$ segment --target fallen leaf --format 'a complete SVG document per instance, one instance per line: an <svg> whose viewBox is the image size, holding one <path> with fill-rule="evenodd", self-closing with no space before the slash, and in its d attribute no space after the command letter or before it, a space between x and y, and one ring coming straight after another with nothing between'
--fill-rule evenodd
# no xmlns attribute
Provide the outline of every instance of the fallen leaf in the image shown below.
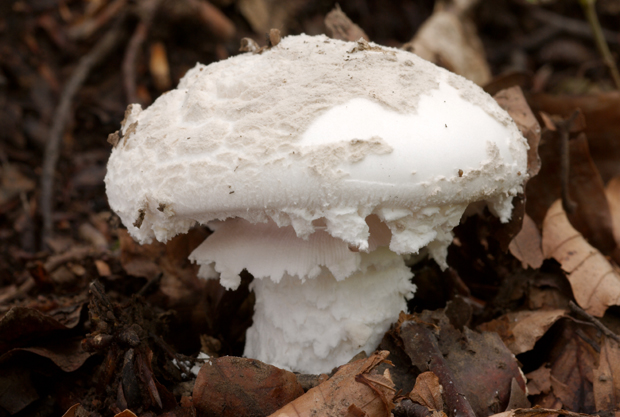
<svg viewBox="0 0 620 417"><path fill-rule="evenodd" d="M0 167L1 178L0 185L0 207L8 203L13 199L18 197L22 193L28 192L34 189L36 185L36 182L23 175L15 165L6 163Z"/></svg>
<svg viewBox="0 0 620 417"><path fill-rule="evenodd" d="M112 274L109 265L104 261L98 259L94 261L98 274L101 277L107 277L111 275Z"/></svg>
<svg viewBox="0 0 620 417"><path fill-rule="evenodd" d="M293 373L253 359L233 357L228 356L207 361L199 371L193 391L193 404L198 412L204 415L233 416L240 417L244 416L267 415L272 413L304 393Z"/></svg>
<svg viewBox="0 0 620 417"><path fill-rule="evenodd" d="M62 417L75 417L78 407L82 407L80 403L76 403L68 409L67 410L63 415Z"/></svg>
<svg viewBox="0 0 620 417"><path fill-rule="evenodd" d="M606 187L605 192L609 205L611 216L614 237L617 243L620 243L620 175L611 179L608 183Z"/></svg>
<svg viewBox="0 0 620 417"><path fill-rule="evenodd" d="M528 102L535 113L543 111L549 114L555 114L567 117L573 113L574 109L579 108L584 114L587 124L584 132L588 137L590 150L592 158L605 182L614 176L620 174L620 143L617 139L620 135L620 92L614 91L583 95L563 95L542 93L528 95Z"/></svg>
<svg viewBox="0 0 620 417"><path fill-rule="evenodd" d="M527 387L529 395L537 395L543 393L548 393L551 389L551 369L544 365L536 370L525 375L528 380Z"/></svg>
<svg viewBox="0 0 620 417"><path fill-rule="evenodd" d="M115 415L114 417L137 417L135 413L128 409L126 409L121 412Z"/></svg>
<svg viewBox="0 0 620 417"><path fill-rule="evenodd" d="M525 138L527 139L529 147L528 152L528 169L527 173L530 179L539 173L541 165L541 161L538 153L538 149L541 136L541 128L524 95L520 87L515 87L517 86L498 91L493 97L503 109L507 111Z"/></svg>
<svg viewBox="0 0 620 417"><path fill-rule="evenodd" d="M449 410L456 409L463 415L488 415L505 409L510 398L512 379L516 379L523 391L525 391L525 382L513 353L508 350L496 333L486 332L479 334L466 327L460 332L452 326L442 310L433 312L425 311L418 315L406 315L402 314L395 329L390 331L386 336L395 339L397 345L401 346L419 372L431 371L437 375L444 390L444 400Z"/></svg>
<svg viewBox="0 0 620 417"><path fill-rule="evenodd" d="M530 409L517 409L504 412L493 415L488 417L544 417L555 416L560 415L568 417L593 417L588 414L577 413L566 410L557 409L537 408L532 408Z"/></svg>
<svg viewBox="0 0 620 417"><path fill-rule="evenodd" d="M553 258L561 264L562 269L566 272L576 300L580 307L590 314L599 317L603 316L608 307L614 305L620 305L620 274L600 252L586 241L583 237L571 224L562 207L561 201L557 200L549 209L543 223L543 253L546 259Z"/></svg>
<svg viewBox="0 0 620 417"><path fill-rule="evenodd" d="M0 362L6 360L16 360L12 357L19 352L29 352L49 359L65 372L72 372L80 368L84 363L94 353L85 352L81 347L81 337L68 338L53 340L43 346L18 348L11 350L0 357Z"/></svg>
<svg viewBox="0 0 620 417"><path fill-rule="evenodd" d="M14 366L2 366L0 369L0 410L3 409L12 415L22 410L39 398L39 396L31 380L30 371Z"/></svg>
<svg viewBox="0 0 620 417"><path fill-rule="evenodd" d="M588 141L582 133L575 138L569 139L569 154L570 160L568 190L571 200L576 203L576 208L568 217L571 224L594 246L607 255L612 255L617 247L613 236L611 216L602 179L590 155ZM561 174L560 165L559 138L556 132L546 131L541 145L539 149L542 162L540 173L526 184L526 193L528 197L527 213L540 228L550 206L561 196L560 178Z"/></svg>
<svg viewBox="0 0 620 417"><path fill-rule="evenodd" d="M374 374L373 383L366 379L364 383L358 381L359 377L368 375L387 358L389 352L381 351L369 357L341 366L332 377L272 414L270 417L294 416L298 417L331 416L345 415L349 411L360 409L365 417L389 417L395 392L388 372L382 376Z"/></svg>
<svg viewBox="0 0 620 417"><path fill-rule="evenodd" d="M403 49L410 51L423 58L471 80L479 85L485 85L491 78L491 72L486 59L482 42L478 36L475 24L463 9L458 6L450 7L445 7L438 5L431 16L425 21L411 41L403 45Z"/></svg>
<svg viewBox="0 0 620 417"><path fill-rule="evenodd" d="M620 403L620 347L617 342L609 338L605 338L601 349L599 363L598 367L593 370L593 381L594 401L596 406L596 410L607 410L611 411L619 409Z"/></svg>
<svg viewBox="0 0 620 417"><path fill-rule="evenodd" d="M477 328L482 331L490 331L495 332L499 335L510 351L516 355L531 350L535 344L558 319L562 318L565 314L565 310L559 309L552 310L526 311L510 312L494 320L482 324Z"/></svg>
<svg viewBox="0 0 620 417"><path fill-rule="evenodd" d="M493 97L502 108L507 111L518 127L522 134L527 140L529 147L527 154L528 163L527 168L527 177L524 183L524 187L531 178L537 175L540 170L541 162L538 152L541 135L541 129L524 96L520 87L511 87L496 93ZM522 229L525 213L525 195L522 193L513 199L513 211L511 220L505 225L496 220L492 220L493 235L499 242L503 251L510 250L510 244ZM535 246L530 249L529 245L535 242L521 242L521 251L534 252ZM531 254L532 262L536 262L534 258L535 254Z"/></svg>
<svg viewBox="0 0 620 417"><path fill-rule="evenodd" d="M438 377L432 372L425 372L417 376L415 386L408 396L414 402L425 406L431 410L443 411L444 405L442 396L443 392L443 388L439 382Z"/></svg>
<svg viewBox="0 0 620 417"><path fill-rule="evenodd" d="M554 339L554 344L548 359L551 371L550 378L552 388L550 392L537 398L537 405L548 404L555 404L559 401L562 408L573 411L591 413L595 411L593 388L593 371L596 367L599 355L596 349L597 330L593 327L581 325L568 320L564 320L558 323L559 328Z"/></svg>
<svg viewBox="0 0 620 417"><path fill-rule="evenodd" d="M68 327L51 317L33 309L21 307L12 307L0 320L0 354L4 353L8 350L14 347L18 347L37 339L41 339L49 335L53 332L67 329Z"/></svg>
<svg viewBox="0 0 620 417"><path fill-rule="evenodd" d="M525 213L521 230L513 239L509 245L510 252L521 262L524 269L528 267L535 269L539 269L544 260L541 246L542 242L541 234L533 220Z"/></svg>
<svg viewBox="0 0 620 417"><path fill-rule="evenodd" d="M356 41L362 38L368 41L370 40L363 29L349 19L347 15L342 10L337 2L335 6L326 16L324 21L327 35L332 38L347 41Z"/></svg>

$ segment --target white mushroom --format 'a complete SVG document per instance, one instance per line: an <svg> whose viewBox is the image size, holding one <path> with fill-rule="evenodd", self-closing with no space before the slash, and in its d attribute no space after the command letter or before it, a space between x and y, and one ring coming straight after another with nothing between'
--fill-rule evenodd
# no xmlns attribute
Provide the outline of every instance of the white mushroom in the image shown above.
<svg viewBox="0 0 620 417"><path fill-rule="evenodd" d="M526 174L527 144L508 114L477 86L410 53L365 42L348 43L321 36L287 36L276 46L260 54L245 54L206 66L199 64L187 73L176 89L165 94L146 110L131 105L108 164L106 184L110 204L136 240L145 243L155 238L163 242L201 222L216 230L190 257L200 265L202 277L218 277L226 288L235 289L240 283L239 273L245 268L253 275L256 306L253 326L248 330L245 355L301 372L326 372L363 350L370 354L415 290L401 255L415 253L424 247L443 269L453 229L470 203L483 201L504 223L511 217L512 197L521 191Z"/></svg>

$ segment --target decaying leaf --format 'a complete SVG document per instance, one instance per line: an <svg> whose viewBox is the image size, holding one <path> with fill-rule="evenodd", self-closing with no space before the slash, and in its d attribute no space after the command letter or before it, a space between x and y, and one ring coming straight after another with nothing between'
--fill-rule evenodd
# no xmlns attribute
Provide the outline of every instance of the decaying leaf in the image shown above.
<svg viewBox="0 0 620 417"><path fill-rule="evenodd" d="M432 372L425 372L417 376L415 386L408 396L413 402L423 405L431 410L443 411L444 405L442 396L443 392L443 388L439 382L438 377Z"/></svg>
<svg viewBox="0 0 620 417"><path fill-rule="evenodd" d="M467 14L467 9L478 1L461 1L447 6L442 2L438 2L432 16L422 25L412 40L402 47L427 60L431 61L471 80L479 85L485 85L491 78L491 72L487 62L482 43L477 34L475 24Z"/></svg>
<svg viewBox="0 0 620 417"><path fill-rule="evenodd" d="M480 334L464 327L462 333L452 326L442 310L433 312L425 311L418 315L408 315L402 314L396 327L387 334L385 338L392 338L406 353L419 372L431 371L437 376L444 391L444 400L449 410L455 410L463 416L488 415L505 409L511 395L512 380L516 379L522 391L525 391L525 382L513 353L508 350L497 334L489 332Z"/></svg>
<svg viewBox="0 0 620 417"><path fill-rule="evenodd" d="M369 357L342 366L332 377L274 413L270 417L294 416L299 417L347 415L350 411L354 417L361 411L365 417L389 417L393 405L394 387L387 369L384 374L373 375L372 370L385 361L389 352L381 351Z"/></svg>
<svg viewBox="0 0 620 417"><path fill-rule="evenodd" d="M567 117L578 107L583 113L588 124L584 132L588 138L591 155L604 181L608 181L611 177L620 174L620 145L617 139L620 135L620 92L614 91L583 95L556 95L544 93L528 95L528 102L536 113L543 111L549 114L555 114Z"/></svg>
<svg viewBox="0 0 620 417"><path fill-rule="evenodd" d="M620 176L616 176L609 181L606 187L605 192L611 213L611 217L614 237L616 242L620 244Z"/></svg>
<svg viewBox="0 0 620 417"><path fill-rule="evenodd" d="M577 230L570 223L562 207L561 201L557 200L550 208L543 223L543 234L542 245L545 258L552 258L559 262L566 273L577 302L585 311L594 316L601 317L610 305L620 305L620 275L615 267L595 248L589 244Z"/></svg>
<svg viewBox="0 0 620 417"><path fill-rule="evenodd" d="M226 356L221 358L209 360L201 369L197 377L193 392L193 404L197 411L203 415L212 415L238 417L270 414L304 393L293 373L253 359Z"/></svg>
<svg viewBox="0 0 620 417"><path fill-rule="evenodd" d="M516 124L523 135L527 140L529 145L528 156L528 174L530 178L538 174L541 166L541 161L538 152L538 148L541 136L541 128L535 116L527 102L520 87L512 87L500 91L495 94L494 98L503 109L507 111Z"/></svg>
<svg viewBox="0 0 620 417"><path fill-rule="evenodd" d="M519 354L531 350L535 344L547 331L556 321L564 316L566 310L558 309L551 310L528 311L510 312L494 320L484 323L477 328L482 331L492 331L498 333L508 348L515 354Z"/></svg>
<svg viewBox="0 0 620 417"><path fill-rule="evenodd" d="M490 416L491 417L546 417L555 416L559 415L569 417L593 417L588 414L577 413L566 410L557 409L537 408L532 408L530 409L516 409L500 413Z"/></svg>
<svg viewBox="0 0 620 417"><path fill-rule="evenodd" d="M593 370L593 383L594 399L597 410L617 410L620 406L620 347L617 342L607 337L603 343L601 349L599 362L599 366Z"/></svg>
<svg viewBox="0 0 620 417"><path fill-rule="evenodd" d="M346 14L342 10L337 2L335 6L325 17L325 26L327 35L332 38L347 41L356 41L363 37L367 41L371 40L369 38L362 28L350 20Z"/></svg>
<svg viewBox="0 0 620 417"><path fill-rule="evenodd" d="M594 397L592 389L593 383L593 371L598 361L597 330L592 327L575 323L569 320L564 320L558 323L558 328L554 338L554 345L549 356L551 390L546 394L539 395L535 404L542 407L563 408L569 410L591 413L595 412Z"/></svg>
<svg viewBox="0 0 620 417"><path fill-rule="evenodd" d="M527 102L520 87L511 87L498 92L493 96L497 102L511 117L515 122L523 135L527 139L529 147L527 155L528 159L527 178L524 185L540 171L541 161L538 153L538 149L541 137L541 130L538 122ZM522 193L513 200L513 212L511 220L506 224L502 224L494 220L494 236L500 243L502 250L506 251L510 249L513 254L515 254L515 247L520 246L519 251L536 268L537 263L536 244L532 241L523 241L532 234L531 226L527 224L528 232L520 237L520 241L514 243L511 250L510 245L522 229L525 218L525 197ZM518 255L514 256L523 261Z"/></svg>
<svg viewBox="0 0 620 417"><path fill-rule="evenodd" d="M542 243L542 238L537 226L529 216L525 213L521 230L512 240L509 245L509 249L513 256L520 260L524 269L530 267L537 270L542 265L544 258L541 247Z"/></svg>
<svg viewBox="0 0 620 417"><path fill-rule="evenodd" d="M543 393L548 393L551 389L551 369L544 365L536 370L525 375L528 380L527 387L529 395L537 395Z"/></svg>

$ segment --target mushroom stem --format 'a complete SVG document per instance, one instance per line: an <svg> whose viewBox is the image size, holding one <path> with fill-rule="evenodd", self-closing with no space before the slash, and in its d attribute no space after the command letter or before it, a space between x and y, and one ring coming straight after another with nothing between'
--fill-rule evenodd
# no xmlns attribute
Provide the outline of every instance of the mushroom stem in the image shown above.
<svg viewBox="0 0 620 417"><path fill-rule="evenodd" d="M412 274L401 257L383 246L370 254L361 253L360 270L343 280L337 281L327 268L321 268L321 272L316 278L303 280L286 274L278 284L267 278L255 279L251 285L256 295L254 322L247 332L244 355L290 370L316 374L331 371L334 367L344 364L362 350L369 354L377 348L384 334L397 319L400 311L407 311L406 298L411 298L415 287L410 281Z"/></svg>
<svg viewBox="0 0 620 417"><path fill-rule="evenodd" d="M332 236L320 225L305 239L298 237L292 226L279 227L272 221L254 224L242 219L229 219L214 226L215 231L189 257L201 265L200 277L215 278L219 272L221 284L234 290L239 281L239 274L244 268L255 277L252 286L256 296L254 322L247 333L244 355L290 370L306 373L323 373L345 363L362 350L369 354L376 349L383 335L397 319L400 312L407 309L406 299L412 298L416 286L409 281L413 275L401 256L393 252L386 246L389 242L389 230L372 215L367 220L369 227L369 253L351 251L347 242Z"/></svg>

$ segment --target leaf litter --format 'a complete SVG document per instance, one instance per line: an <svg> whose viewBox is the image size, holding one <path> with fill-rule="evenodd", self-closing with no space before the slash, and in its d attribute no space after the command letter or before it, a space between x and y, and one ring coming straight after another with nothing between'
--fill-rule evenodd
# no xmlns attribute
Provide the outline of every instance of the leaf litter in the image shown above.
<svg viewBox="0 0 620 417"><path fill-rule="evenodd" d="M228 0L131 3L105 0L82 5L77 2L16 2L7 17L0 14L0 264L0 415L133 416L270 415L421 416L494 415L511 417L607 415L620 408L619 320L620 291L619 253L620 232L620 95L612 89L605 65L580 63L594 51L588 25L579 10L564 2L510 6L505 2L425 2L393 3L344 1L332 11L307 0ZM101 181L109 149L104 139L121 121L128 97L147 105L197 61L208 63L233 55L241 38L250 39L258 50L276 40L274 27L283 34L330 32L334 37L356 40L360 37L391 46L418 45L437 63L484 83L496 74L486 87L515 120L530 145L527 191L516 200L513 221L500 226L483 207L461 222L448 255L449 270L443 272L427 259L412 265L419 292L400 319L384 337L380 351L364 353L327 375L300 375L240 357L254 304L250 275L244 272L241 290L227 293L216 281L201 281L186 257L210 232L200 227L165 244L136 245L109 210ZM610 47L619 53L613 23L620 11L601 1L599 12ZM56 163L43 154L51 135L60 146ZM94 71L77 63L85 55L100 63ZM97 42L108 35L120 55ZM56 174L38 182L42 165ZM575 203L574 211L566 213L559 198ZM81 89L66 88L80 74ZM568 159L561 158L561 143L566 139ZM57 102L74 103L58 111ZM54 124L54 114L66 117Z"/></svg>

